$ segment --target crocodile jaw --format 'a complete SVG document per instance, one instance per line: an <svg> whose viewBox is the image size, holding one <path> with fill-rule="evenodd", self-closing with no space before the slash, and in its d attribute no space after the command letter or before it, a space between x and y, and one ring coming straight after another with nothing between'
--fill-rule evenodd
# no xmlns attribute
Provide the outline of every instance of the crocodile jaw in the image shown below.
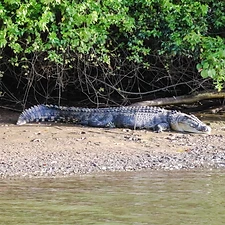
<svg viewBox="0 0 225 225"><path fill-rule="evenodd" d="M201 126L195 127L189 126L189 125L184 123L181 123L177 124L172 124L171 127L173 130L183 132L195 133L206 134L210 134L211 132L211 128L208 126L204 124L199 125Z"/></svg>
<svg viewBox="0 0 225 225"><path fill-rule="evenodd" d="M189 115L182 113L181 114L171 121L171 128L176 131L185 132L195 133L206 134L210 134L211 132L211 128L201 121L196 117L193 115Z"/></svg>

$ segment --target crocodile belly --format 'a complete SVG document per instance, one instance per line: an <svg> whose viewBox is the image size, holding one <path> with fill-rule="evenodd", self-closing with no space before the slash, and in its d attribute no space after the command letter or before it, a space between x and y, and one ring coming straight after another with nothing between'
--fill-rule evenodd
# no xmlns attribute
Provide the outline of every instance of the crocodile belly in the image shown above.
<svg viewBox="0 0 225 225"><path fill-rule="evenodd" d="M79 124L86 126L97 127L105 127L114 128L115 126L113 119L113 116L111 114L99 113L92 113L88 115L89 116L84 118L84 117L80 120Z"/></svg>

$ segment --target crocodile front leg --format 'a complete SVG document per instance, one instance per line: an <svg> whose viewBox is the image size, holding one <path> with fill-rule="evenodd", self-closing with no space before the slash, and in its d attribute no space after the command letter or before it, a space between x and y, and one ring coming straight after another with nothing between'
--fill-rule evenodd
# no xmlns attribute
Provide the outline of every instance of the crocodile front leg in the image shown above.
<svg viewBox="0 0 225 225"><path fill-rule="evenodd" d="M170 129L170 125L168 123L164 122L157 124L153 129L154 131L158 133L164 131L165 130L169 130Z"/></svg>

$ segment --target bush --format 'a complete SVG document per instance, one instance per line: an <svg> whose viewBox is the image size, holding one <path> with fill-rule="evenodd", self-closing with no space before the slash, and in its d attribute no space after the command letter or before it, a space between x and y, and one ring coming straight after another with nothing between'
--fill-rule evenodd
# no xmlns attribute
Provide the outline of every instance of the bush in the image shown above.
<svg viewBox="0 0 225 225"><path fill-rule="evenodd" d="M193 69L196 65L203 78L209 78L213 80L216 88L222 90L225 79L223 73L225 65L224 60L225 56L224 47L225 1L196 1L192 0L180 1L158 0L112 0L98 1L94 0L74 1L67 0L63 1L54 0L44 1L36 1L6 0L0 3L0 47L2 54L1 59L0 74L5 73L3 78L15 73L19 83L24 89L22 103L26 101L32 89L44 97L46 102L56 89L59 101L63 92L69 87L75 88L86 95L95 102L112 99L112 95L121 102L134 94L135 97L153 93L158 90L174 90L174 87L182 87L183 83L188 83L189 92L195 88L196 82L192 78L199 79L196 74L197 70Z"/></svg>

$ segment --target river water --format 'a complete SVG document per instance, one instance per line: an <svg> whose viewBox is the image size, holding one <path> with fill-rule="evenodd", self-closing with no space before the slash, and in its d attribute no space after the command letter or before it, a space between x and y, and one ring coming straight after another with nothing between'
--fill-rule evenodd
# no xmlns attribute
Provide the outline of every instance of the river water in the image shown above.
<svg viewBox="0 0 225 225"><path fill-rule="evenodd" d="M121 172L85 175L69 178L42 179L38 178L34 179L6 179L0 181L0 224L8 225L21 224L80 224L115 225L119 224L124 225L129 224L140 225L138 224L182 225L180 224L212 225L225 224L225 171L221 170L212 170L208 171L170 171Z"/></svg>

